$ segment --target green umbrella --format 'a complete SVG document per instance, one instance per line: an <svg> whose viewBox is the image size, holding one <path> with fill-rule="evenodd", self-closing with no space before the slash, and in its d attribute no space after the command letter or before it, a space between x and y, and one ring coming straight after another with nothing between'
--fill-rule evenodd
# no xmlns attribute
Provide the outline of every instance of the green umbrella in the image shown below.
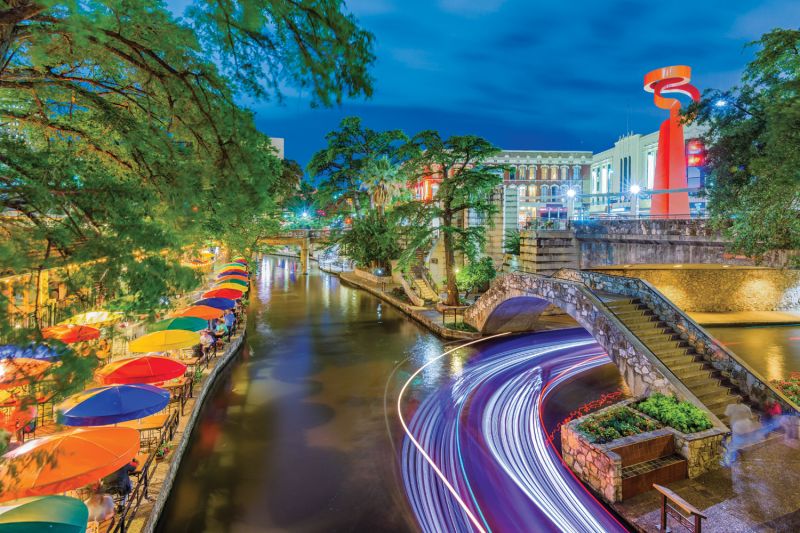
<svg viewBox="0 0 800 533"><path fill-rule="evenodd" d="M152 324L149 331L178 330L185 330L195 332L208 328L208 322L202 318L183 316L168 319Z"/></svg>
<svg viewBox="0 0 800 533"><path fill-rule="evenodd" d="M247 266L239 263L229 263L227 264L222 265L216 270L223 270L227 268L235 268L247 271Z"/></svg>
<svg viewBox="0 0 800 533"><path fill-rule="evenodd" d="M0 533L34 533L38 532L57 533L82 533L86 531L88 516L88 509L82 501L74 498L63 496L38 496L4 502L0 503Z"/></svg>
<svg viewBox="0 0 800 533"><path fill-rule="evenodd" d="M243 280L235 279L226 279L228 280L223 280L216 283L216 285L223 284L223 283L227 284L228 283L240 285L245 288L249 288L249 284Z"/></svg>

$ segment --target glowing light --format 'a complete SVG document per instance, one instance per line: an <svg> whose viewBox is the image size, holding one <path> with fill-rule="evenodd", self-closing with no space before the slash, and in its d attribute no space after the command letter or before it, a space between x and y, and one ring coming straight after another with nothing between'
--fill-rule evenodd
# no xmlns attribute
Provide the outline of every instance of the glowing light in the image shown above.
<svg viewBox="0 0 800 533"><path fill-rule="evenodd" d="M576 196L576 192L573 188L569 188L566 192L567 197L571 199L575 197Z"/></svg>
<svg viewBox="0 0 800 533"><path fill-rule="evenodd" d="M726 107L727 105L727 101L723 99L719 99L714 102L714 106L719 108Z"/></svg>
<svg viewBox="0 0 800 533"><path fill-rule="evenodd" d="M637 184L633 184L632 186L631 184L630 190L631 194L636 195L638 195L641 191L641 189L639 185Z"/></svg>

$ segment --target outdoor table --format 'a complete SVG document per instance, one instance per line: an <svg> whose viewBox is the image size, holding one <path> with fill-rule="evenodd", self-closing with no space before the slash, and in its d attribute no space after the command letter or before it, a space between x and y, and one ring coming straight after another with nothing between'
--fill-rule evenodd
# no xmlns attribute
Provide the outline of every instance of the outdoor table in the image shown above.
<svg viewBox="0 0 800 533"><path fill-rule="evenodd" d="M137 463L136 469L131 473L131 476L135 476L137 477L141 475L146 464L151 454L147 452L140 452L134 457Z"/></svg>
<svg viewBox="0 0 800 533"><path fill-rule="evenodd" d="M168 418L168 414L163 414L159 413L140 419L117 423L116 427L123 427L132 428L138 430L140 435L140 443L141 449L146 450L152 446L158 444L161 430L165 425Z"/></svg>
<svg viewBox="0 0 800 533"><path fill-rule="evenodd" d="M183 409L187 400L192 396L192 389L191 385L192 381L188 377L184 376L170 381L161 386L169 391L170 391L171 397L181 403L181 415L183 415Z"/></svg>

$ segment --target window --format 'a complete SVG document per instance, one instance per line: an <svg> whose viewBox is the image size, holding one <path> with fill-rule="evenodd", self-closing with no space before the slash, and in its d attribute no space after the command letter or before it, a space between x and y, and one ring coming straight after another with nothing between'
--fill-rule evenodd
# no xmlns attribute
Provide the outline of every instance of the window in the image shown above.
<svg viewBox="0 0 800 533"><path fill-rule="evenodd" d="M620 193L626 193L630 189L631 181L631 156L627 156L620 159Z"/></svg>
<svg viewBox="0 0 800 533"><path fill-rule="evenodd" d="M651 190L654 188L654 184L656 161L656 155L657 149L652 149L647 152L646 159L647 169L646 167L647 177L647 188Z"/></svg>
<svg viewBox="0 0 800 533"><path fill-rule="evenodd" d="M527 191L525 186L520 186L518 189L518 194L520 197L524 197L527 196Z"/></svg>
<svg viewBox="0 0 800 533"><path fill-rule="evenodd" d="M559 189L557 185L553 185L551 188L551 195L554 199L558 197L559 195Z"/></svg>

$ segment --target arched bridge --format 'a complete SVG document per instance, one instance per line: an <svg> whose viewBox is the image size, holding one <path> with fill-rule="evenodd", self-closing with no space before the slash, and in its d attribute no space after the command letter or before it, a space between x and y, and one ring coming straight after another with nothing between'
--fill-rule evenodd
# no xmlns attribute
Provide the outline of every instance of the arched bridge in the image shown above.
<svg viewBox="0 0 800 533"><path fill-rule="evenodd" d="M330 242L331 236L331 229L299 229L297 230L288 230L272 236L259 238L258 242L262 244L282 246L298 246L300 250L301 273L308 273L308 265L309 253L311 244L318 243L325 243Z"/></svg>
<svg viewBox="0 0 800 533"><path fill-rule="evenodd" d="M710 336L689 317L647 282L635 278L564 269L551 276L522 273L508 273L496 279L488 291L466 310L464 320L482 333L488 334L506 331L529 331L535 329L536 321L549 306L555 305L569 315L594 336L620 370L634 395L643 395L653 392L672 393L707 409L719 419L723 419L726 405L746 400L758 408L770 401L778 401L784 408L784 412L798 412L798 407L726 348Z"/></svg>

